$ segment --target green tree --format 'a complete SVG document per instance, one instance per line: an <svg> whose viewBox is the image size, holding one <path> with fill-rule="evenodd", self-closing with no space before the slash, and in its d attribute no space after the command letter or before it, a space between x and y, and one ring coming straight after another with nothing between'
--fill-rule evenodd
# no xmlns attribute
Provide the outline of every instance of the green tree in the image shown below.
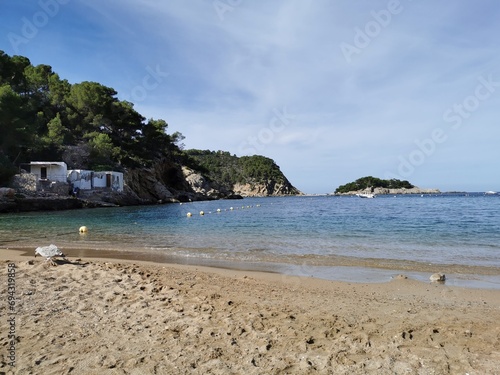
<svg viewBox="0 0 500 375"><path fill-rule="evenodd" d="M67 130L66 130L62 124L59 112L55 117L47 123L47 127L48 131L47 136L48 143L51 143L57 146L62 146L64 141L64 137Z"/></svg>
<svg viewBox="0 0 500 375"><path fill-rule="evenodd" d="M94 133L88 135L89 139L90 152L90 156L92 161L91 167L98 170L108 169L112 169L116 164L116 159L120 152L119 148L114 146L109 135L101 133Z"/></svg>
<svg viewBox="0 0 500 375"><path fill-rule="evenodd" d="M66 80L61 80L59 76L55 73L50 76L48 81L50 97L50 104L55 111L60 112L66 112L67 100L70 94L71 90L71 84Z"/></svg>
<svg viewBox="0 0 500 375"><path fill-rule="evenodd" d="M181 142L184 138L180 132L171 136L166 133L167 123L163 120L146 119L134 109L133 103L118 100L117 93L114 89L95 82L84 82L72 84L58 76L49 65L33 66L28 58L21 56L9 56L0 50L0 151L6 160L17 163L30 161L35 158L60 159L64 153L71 154L71 150L89 150L89 157L75 159L87 164L126 167L148 166L156 159L168 159L175 162L182 157L179 148L183 146Z"/></svg>
<svg viewBox="0 0 500 375"><path fill-rule="evenodd" d="M395 189L404 188L409 189L415 187L406 180L402 181L397 179L385 180L371 176L368 176L357 179L356 181L348 183L344 185L339 186L335 191L335 193L346 193L359 190L363 190L369 188L386 188Z"/></svg>
<svg viewBox="0 0 500 375"><path fill-rule="evenodd" d="M21 56L12 56L7 66L7 70L4 74L7 78L7 83L9 83L14 91L22 96L26 96L29 91L24 72L26 68L31 65L30 61L28 58Z"/></svg>
<svg viewBox="0 0 500 375"><path fill-rule="evenodd" d="M103 130L98 128L101 124L94 121L98 115L102 118L109 118L111 113L111 104L115 100L116 91L94 82L83 82L71 86L69 94L66 98L67 106L67 115L70 129L73 133L75 137L81 137L87 132ZM92 124L95 128L90 128Z"/></svg>
<svg viewBox="0 0 500 375"><path fill-rule="evenodd" d="M186 145L182 142L185 138L185 136L181 133L177 131L171 135L172 143L176 145L177 146L179 150L184 150L185 146Z"/></svg>
<svg viewBox="0 0 500 375"><path fill-rule="evenodd" d="M2 85L0 89L0 151L5 155L15 158L20 151L26 148L31 144L30 140L32 135L32 130L28 127L29 123L24 118L25 114L23 108L23 99L16 93L12 89L9 85Z"/></svg>
<svg viewBox="0 0 500 375"><path fill-rule="evenodd" d="M51 66L47 65L37 65L39 66L27 65L24 70L25 84L25 94L33 98L37 97L37 104L43 105L47 103L49 99L49 83L50 77L54 74Z"/></svg>

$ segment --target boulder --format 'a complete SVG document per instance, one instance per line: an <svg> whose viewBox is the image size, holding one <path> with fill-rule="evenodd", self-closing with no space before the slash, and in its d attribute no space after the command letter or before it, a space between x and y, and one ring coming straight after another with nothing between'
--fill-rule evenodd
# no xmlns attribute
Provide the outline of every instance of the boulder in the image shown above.
<svg viewBox="0 0 500 375"><path fill-rule="evenodd" d="M9 199L14 199L16 191L14 189L10 188L3 187L1 188L0 189L0 197L6 198Z"/></svg>

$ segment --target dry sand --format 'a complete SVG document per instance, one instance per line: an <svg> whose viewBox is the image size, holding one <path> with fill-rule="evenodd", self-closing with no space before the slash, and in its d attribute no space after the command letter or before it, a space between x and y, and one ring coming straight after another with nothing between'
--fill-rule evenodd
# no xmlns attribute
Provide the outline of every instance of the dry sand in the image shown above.
<svg viewBox="0 0 500 375"><path fill-rule="evenodd" d="M29 374L432 374L500 374L500 291L458 288L397 278L385 284L344 283L272 274L147 263L127 260L70 259L55 267L47 266L45 260L22 257L16 252L2 249L0 259L0 373ZM17 298L15 308L15 368L9 365L8 277L9 262L16 264L15 291Z"/></svg>

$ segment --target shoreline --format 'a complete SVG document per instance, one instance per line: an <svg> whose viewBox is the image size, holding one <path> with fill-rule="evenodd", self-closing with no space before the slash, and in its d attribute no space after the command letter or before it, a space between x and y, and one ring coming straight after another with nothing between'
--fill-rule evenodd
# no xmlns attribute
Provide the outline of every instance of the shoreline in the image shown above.
<svg viewBox="0 0 500 375"><path fill-rule="evenodd" d="M0 301L0 372L12 373L105 374L137 373L186 374L268 373L279 374L368 374L391 373L425 374L496 373L500 365L500 291L464 288L400 278L381 283L351 283L262 272L154 262L145 260L80 257L58 262L58 267L49 266L44 259L23 255L20 250L1 250L0 257L0 279L7 280L7 272L14 263L16 296L15 333L18 338L14 346L15 367L10 367L6 353L8 338L7 303ZM0 284L2 295L7 291L7 282Z"/></svg>
<svg viewBox="0 0 500 375"><path fill-rule="evenodd" d="M223 270L239 272L274 273L285 279L289 278L304 277L336 282L365 283L385 283L403 275L408 278L424 283L429 284L431 275L435 273L444 273L446 277L445 285L475 289L500 290L500 269L476 266L468 267L455 265L413 264L402 268L399 262L381 264L387 260L367 259L342 259L337 265L325 266L312 264L311 262L293 263L246 261L174 256L156 251L149 251L132 247L125 250L120 250L115 248L97 249L91 249L78 246L74 247L60 247L69 258L80 258L92 260L120 262L121 261L134 262L134 261L160 265L202 268L206 270ZM4 255L9 251L13 259L22 260L29 259L34 253L34 247L24 246L18 246L12 247L0 246L2 253L0 260L6 260Z"/></svg>

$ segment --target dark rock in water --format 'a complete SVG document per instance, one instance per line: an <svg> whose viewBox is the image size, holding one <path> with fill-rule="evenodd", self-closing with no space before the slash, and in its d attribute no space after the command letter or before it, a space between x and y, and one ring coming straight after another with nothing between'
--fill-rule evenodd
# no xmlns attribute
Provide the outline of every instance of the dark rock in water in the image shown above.
<svg viewBox="0 0 500 375"><path fill-rule="evenodd" d="M236 200L239 199L243 199L243 197L241 195L237 194L231 194L224 198L225 199L232 199Z"/></svg>
<svg viewBox="0 0 500 375"><path fill-rule="evenodd" d="M53 197L29 197L16 199L16 206L15 210L20 212L33 211L67 210L72 209L83 208L85 205L83 200L77 199L69 197L63 197L55 196Z"/></svg>

